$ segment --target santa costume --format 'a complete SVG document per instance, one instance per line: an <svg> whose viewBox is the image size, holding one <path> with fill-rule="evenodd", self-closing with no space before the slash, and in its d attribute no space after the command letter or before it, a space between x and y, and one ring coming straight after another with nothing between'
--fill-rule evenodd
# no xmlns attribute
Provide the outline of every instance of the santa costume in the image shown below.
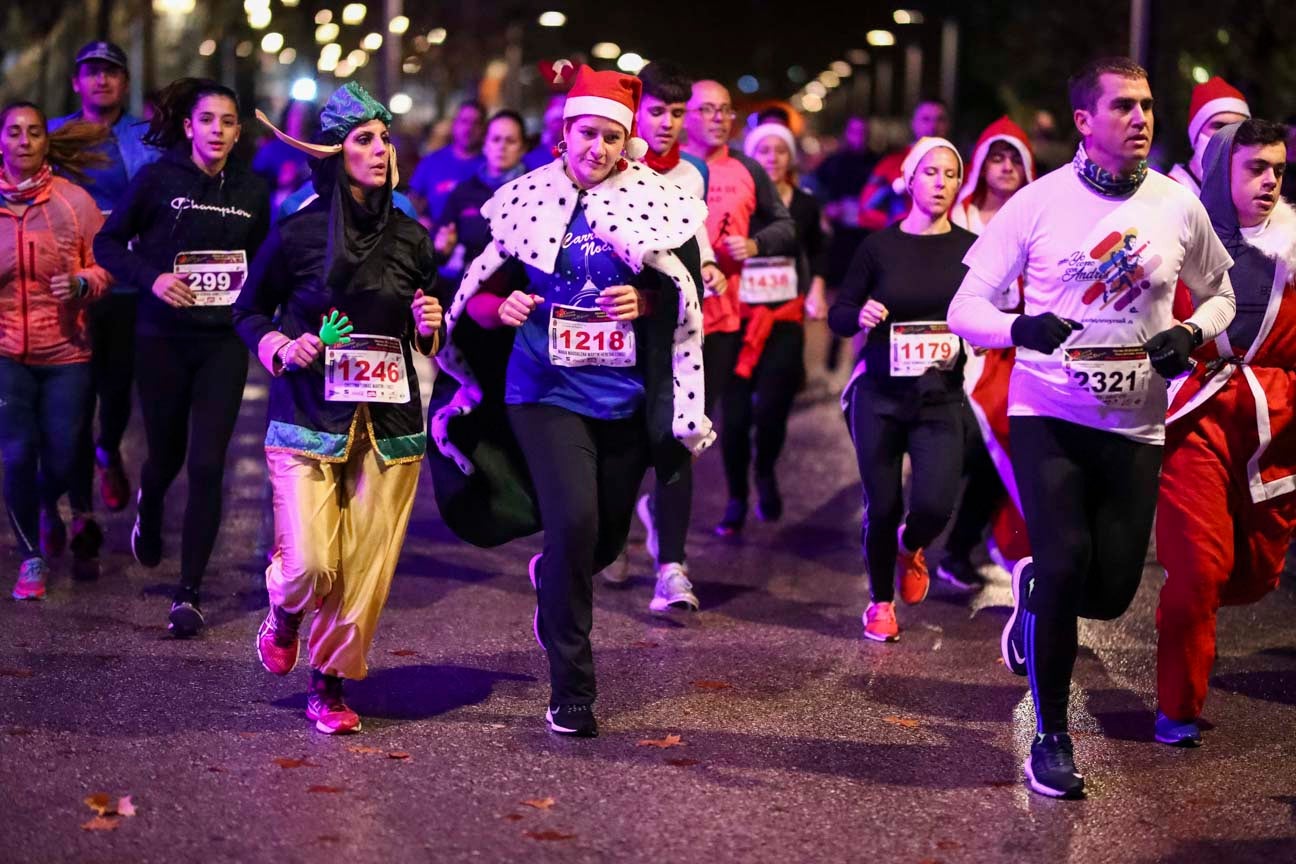
<svg viewBox="0 0 1296 864"><path fill-rule="evenodd" d="M1197 727L1216 654L1216 619L1218 607L1256 602L1277 585L1296 522L1296 424L1296 211L1281 199L1263 227L1240 229L1230 191L1230 158L1237 125L1220 129L1205 152L1202 198L1213 227L1235 261L1230 273L1237 299L1237 314L1227 331L1198 351L1196 370L1171 393L1156 526L1158 555L1167 573L1158 608L1158 741L1189 746L1201 742Z"/></svg>
<svg viewBox="0 0 1296 864"><path fill-rule="evenodd" d="M1194 88L1190 102L1188 129L1188 137L1193 156L1188 165L1175 164L1168 173L1169 177L1192 191L1200 197L1201 193L1200 169L1205 148L1210 139L1209 133L1204 133L1206 125L1215 115L1223 113L1236 113L1248 118L1252 116L1244 95L1222 78L1216 76Z"/></svg>

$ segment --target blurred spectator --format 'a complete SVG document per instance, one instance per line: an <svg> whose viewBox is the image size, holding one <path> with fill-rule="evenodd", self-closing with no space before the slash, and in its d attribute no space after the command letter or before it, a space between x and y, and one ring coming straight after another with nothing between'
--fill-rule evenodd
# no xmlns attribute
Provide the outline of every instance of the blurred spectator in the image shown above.
<svg viewBox="0 0 1296 864"><path fill-rule="evenodd" d="M271 135L262 141L252 161L252 171L264 179L271 189L271 214L276 215L281 204L309 178L310 171L305 154ZM310 140L313 135L317 106L310 102L295 100L288 103L281 116L279 127L297 140Z"/></svg>
<svg viewBox="0 0 1296 864"><path fill-rule="evenodd" d="M867 234L859 225L859 196L878 162L878 156L869 149L870 126L867 117L853 116L847 119L839 148L824 160L817 173L821 199L833 232L829 246L827 272L827 283L832 289L840 285L857 247Z"/></svg>
<svg viewBox="0 0 1296 864"><path fill-rule="evenodd" d="M438 218L450 193L458 183L474 175L482 164L481 149L484 129L485 113L481 104L475 101L468 101L459 106L452 125L450 144L426 155L420 161L409 184L409 194L416 208L429 224Z"/></svg>
<svg viewBox="0 0 1296 864"><path fill-rule="evenodd" d="M912 144L888 154L879 161L861 193L859 201L860 211L859 226L870 231L879 230L902 219L910 211L911 201L901 182L900 189L894 188L901 176L901 167L911 148ZM926 137L947 137L950 124L948 109L942 100L935 98L923 98L914 108L910 125L913 141Z"/></svg>
<svg viewBox="0 0 1296 864"><path fill-rule="evenodd" d="M543 123L539 141L536 147L524 155L523 162L529 172L551 162L555 157L552 149L557 146L563 135L563 110L567 95L560 93L552 95L543 116Z"/></svg>
<svg viewBox="0 0 1296 864"><path fill-rule="evenodd" d="M1287 166L1281 189L1281 196L1289 202L1296 202L1296 115L1291 115L1284 120L1287 127Z"/></svg>

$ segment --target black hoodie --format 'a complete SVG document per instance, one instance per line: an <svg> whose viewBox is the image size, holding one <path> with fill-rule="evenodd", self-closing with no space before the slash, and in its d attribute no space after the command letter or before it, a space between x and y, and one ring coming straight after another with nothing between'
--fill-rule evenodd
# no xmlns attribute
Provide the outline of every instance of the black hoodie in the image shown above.
<svg viewBox="0 0 1296 864"><path fill-rule="evenodd" d="M265 182L243 165L231 160L217 176L206 175L192 160L188 148L167 151L158 161L144 167L133 179L94 241L94 256L118 281L136 286L140 299L136 331L145 335L185 337L232 333L231 306L173 308L152 294L152 284L163 273L172 272L176 254L184 251L245 250L249 266L269 229L269 191Z"/></svg>

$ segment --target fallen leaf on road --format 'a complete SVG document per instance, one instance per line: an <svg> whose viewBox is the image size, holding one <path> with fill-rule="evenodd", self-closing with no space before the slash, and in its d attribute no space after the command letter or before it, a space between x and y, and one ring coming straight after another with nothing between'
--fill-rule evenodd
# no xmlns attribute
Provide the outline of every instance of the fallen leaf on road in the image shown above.
<svg viewBox="0 0 1296 864"><path fill-rule="evenodd" d="M247 731L237 733L240 737L248 739L256 738L258 733Z"/></svg>
<svg viewBox="0 0 1296 864"><path fill-rule="evenodd" d="M409 657L418 656L418 652L411 649L398 649L394 650L389 650L389 655L397 657Z"/></svg>
<svg viewBox="0 0 1296 864"><path fill-rule="evenodd" d="M343 792L344 788L325 785L313 785L308 787L307 793L326 794L339 794Z"/></svg>
<svg viewBox="0 0 1296 864"><path fill-rule="evenodd" d="M406 760L410 759L410 755L408 752L400 751L392 751L387 753L388 759L399 760Z"/></svg>
<svg viewBox="0 0 1296 864"><path fill-rule="evenodd" d="M534 808L540 810L549 810L556 804L556 800L550 796L545 798L524 800L520 802L522 805Z"/></svg>
<svg viewBox="0 0 1296 864"><path fill-rule="evenodd" d="M33 730L28 728L20 727L15 727L4 730L6 734L12 736L21 736L33 734Z"/></svg>
<svg viewBox="0 0 1296 864"><path fill-rule="evenodd" d="M308 756L297 759L286 757L276 757L271 760L274 764L284 769L293 769L301 767L313 767L313 763L309 762Z"/></svg>
<svg viewBox="0 0 1296 864"><path fill-rule="evenodd" d="M731 689L732 685L723 681L711 680L700 680L692 682L692 686L698 689L705 690L718 690Z"/></svg>
<svg viewBox="0 0 1296 864"><path fill-rule="evenodd" d="M82 830L91 831L111 831L116 830L119 826L120 820L115 818L100 816L95 816L80 826Z"/></svg>
<svg viewBox="0 0 1296 864"><path fill-rule="evenodd" d="M508 821L520 821L524 818L521 814L513 813L509 813L502 817Z"/></svg>
<svg viewBox="0 0 1296 864"><path fill-rule="evenodd" d="M0 677L29 678L34 676L33 670L28 669L6 668L0 668Z"/></svg>
<svg viewBox="0 0 1296 864"><path fill-rule="evenodd" d="M888 716L884 718L884 722L894 725L901 726L907 728L915 728L921 725L921 721L915 718L902 717L896 716Z"/></svg>
<svg viewBox="0 0 1296 864"><path fill-rule="evenodd" d="M115 812L113 799L106 793L95 793L84 798L84 803L99 816L105 816Z"/></svg>
<svg viewBox="0 0 1296 864"><path fill-rule="evenodd" d="M134 817L137 813L130 796L123 796L118 799L116 807L117 814L123 817Z"/></svg>
<svg viewBox="0 0 1296 864"><path fill-rule="evenodd" d="M523 835L531 839L539 841L562 841L574 839L577 835L573 834L565 834L557 831L549 830L536 832L532 831L524 831Z"/></svg>
<svg viewBox="0 0 1296 864"><path fill-rule="evenodd" d="M643 739L638 742L637 746L655 747L664 749L683 745L680 734L670 734L660 739Z"/></svg>
<svg viewBox="0 0 1296 864"><path fill-rule="evenodd" d="M1004 661L1002 657L1002 656L996 658L995 662L999 665L1004 665Z"/></svg>
<svg viewBox="0 0 1296 864"><path fill-rule="evenodd" d="M688 758L675 758L671 759L667 759L665 763L673 767L689 767L701 764L699 760Z"/></svg>
<svg viewBox="0 0 1296 864"><path fill-rule="evenodd" d="M208 766L207 770L212 773L228 773L227 769L219 766Z"/></svg>
<svg viewBox="0 0 1296 864"><path fill-rule="evenodd" d="M346 749L353 753L370 755L383 753L384 751L379 748L363 745L350 745Z"/></svg>
<svg viewBox="0 0 1296 864"><path fill-rule="evenodd" d="M659 647L659 643L641 640L631 643L632 648L650 649Z"/></svg>
<svg viewBox="0 0 1296 864"><path fill-rule="evenodd" d="M342 842L342 837L338 835L321 835L316 838L315 843L318 845L334 845Z"/></svg>

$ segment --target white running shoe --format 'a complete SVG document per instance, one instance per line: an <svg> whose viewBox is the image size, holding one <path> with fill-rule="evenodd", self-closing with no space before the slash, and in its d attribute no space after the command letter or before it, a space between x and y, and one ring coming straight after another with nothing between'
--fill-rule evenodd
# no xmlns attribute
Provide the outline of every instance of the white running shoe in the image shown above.
<svg viewBox="0 0 1296 864"><path fill-rule="evenodd" d="M636 507L636 514L646 530L645 546L654 563L656 567L659 554L659 541L654 519L652 499L650 495L646 494L639 498Z"/></svg>
<svg viewBox="0 0 1296 864"><path fill-rule="evenodd" d="M699 608L698 600L692 589L692 584L688 578L686 566L676 563L671 563L659 567L654 596L650 604L650 610L659 613L669 611L673 609L695 611Z"/></svg>

